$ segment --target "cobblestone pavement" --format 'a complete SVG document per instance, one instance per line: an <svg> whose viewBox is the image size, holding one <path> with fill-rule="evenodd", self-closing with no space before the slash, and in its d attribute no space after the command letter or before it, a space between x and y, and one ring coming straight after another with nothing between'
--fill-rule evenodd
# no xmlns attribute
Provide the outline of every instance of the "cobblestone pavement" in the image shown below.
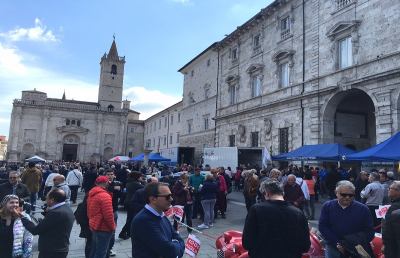
<svg viewBox="0 0 400 258"><path fill-rule="evenodd" d="M238 192L234 192L228 195L228 207L226 215L226 219L218 218L215 222L214 227L204 230L206 234L214 237L214 239L195 233L195 234L201 241L201 247L199 255L196 257L205 258L216 257L215 240L219 236L225 231L230 229L242 231L247 212L246 210L242 193ZM75 258L84 258L84 251L85 239L79 238L80 227L75 223L71 233L70 242L71 242L68 257ZM131 243L130 239L126 240L122 240L117 238L115 242L114 251L117 253L116 258L124 258L131 257ZM118 235L126 220L126 212L121 210L119 214L117 229L116 235ZM187 230L181 227L179 230L183 238L186 239L188 235ZM37 245L37 235L34 241L35 242L34 249L34 258L38 258ZM198 220L193 221L194 227L202 223ZM316 205L316 214L319 214L320 205ZM315 220L310 223L314 226L317 224ZM84 198L81 193L78 198ZM77 205L73 205L72 208L75 209Z"/></svg>

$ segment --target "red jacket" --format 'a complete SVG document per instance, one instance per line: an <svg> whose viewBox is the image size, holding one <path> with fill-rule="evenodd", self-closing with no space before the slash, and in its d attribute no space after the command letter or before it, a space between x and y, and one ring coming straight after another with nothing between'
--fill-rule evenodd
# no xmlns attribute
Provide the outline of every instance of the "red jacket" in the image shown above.
<svg viewBox="0 0 400 258"><path fill-rule="evenodd" d="M116 226L114 221L114 217L112 203L112 198L109 192L105 189L96 185L94 188L90 190L87 203L87 212L89 220L89 225L90 229L96 231L111 232L115 230Z"/></svg>

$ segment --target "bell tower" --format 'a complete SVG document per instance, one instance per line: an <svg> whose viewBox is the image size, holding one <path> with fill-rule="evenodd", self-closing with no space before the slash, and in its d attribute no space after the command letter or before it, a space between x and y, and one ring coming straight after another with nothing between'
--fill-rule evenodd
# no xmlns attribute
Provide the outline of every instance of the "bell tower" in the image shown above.
<svg viewBox="0 0 400 258"><path fill-rule="evenodd" d="M109 111L117 110L121 110L122 102L123 83L124 71L125 57L119 57L114 37L114 39L111 46L109 52L104 54L100 62L101 69L100 74L100 78L98 98L98 102L102 108L108 108Z"/></svg>

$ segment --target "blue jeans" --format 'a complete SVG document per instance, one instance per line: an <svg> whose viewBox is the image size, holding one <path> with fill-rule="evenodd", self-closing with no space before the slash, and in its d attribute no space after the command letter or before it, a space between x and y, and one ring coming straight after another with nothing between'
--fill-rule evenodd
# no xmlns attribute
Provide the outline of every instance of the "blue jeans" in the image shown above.
<svg viewBox="0 0 400 258"><path fill-rule="evenodd" d="M113 237L113 232L92 231L92 242L91 247L90 258L104 258L108 257L109 249L109 245L112 235Z"/></svg>
<svg viewBox="0 0 400 258"><path fill-rule="evenodd" d="M213 224L214 218L214 208L216 201L216 199L213 199L209 200L202 200L201 202L204 212L204 221L203 223L208 226L211 226L209 225Z"/></svg>
<svg viewBox="0 0 400 258"><path fill-rule="evenodd" d="M328 258L341 258L341 254L335 246L329 245L324 246L326 247L325 252L325 257Z"/></svg>

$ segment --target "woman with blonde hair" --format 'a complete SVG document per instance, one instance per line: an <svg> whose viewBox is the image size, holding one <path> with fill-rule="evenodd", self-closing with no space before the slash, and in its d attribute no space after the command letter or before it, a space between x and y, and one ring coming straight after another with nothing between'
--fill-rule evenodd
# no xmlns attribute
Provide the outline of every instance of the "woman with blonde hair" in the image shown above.
<svg viewBox="0 0 400 258"><path fill-rule="evenodd" d="M27 258L31 257L32 249L32 245L33 237L31 233L26 230L21 221L21 219L16 216L16 209L19 209L19 197L15 195L6 195L3 199L0 205L0 258Z"/></svg>

